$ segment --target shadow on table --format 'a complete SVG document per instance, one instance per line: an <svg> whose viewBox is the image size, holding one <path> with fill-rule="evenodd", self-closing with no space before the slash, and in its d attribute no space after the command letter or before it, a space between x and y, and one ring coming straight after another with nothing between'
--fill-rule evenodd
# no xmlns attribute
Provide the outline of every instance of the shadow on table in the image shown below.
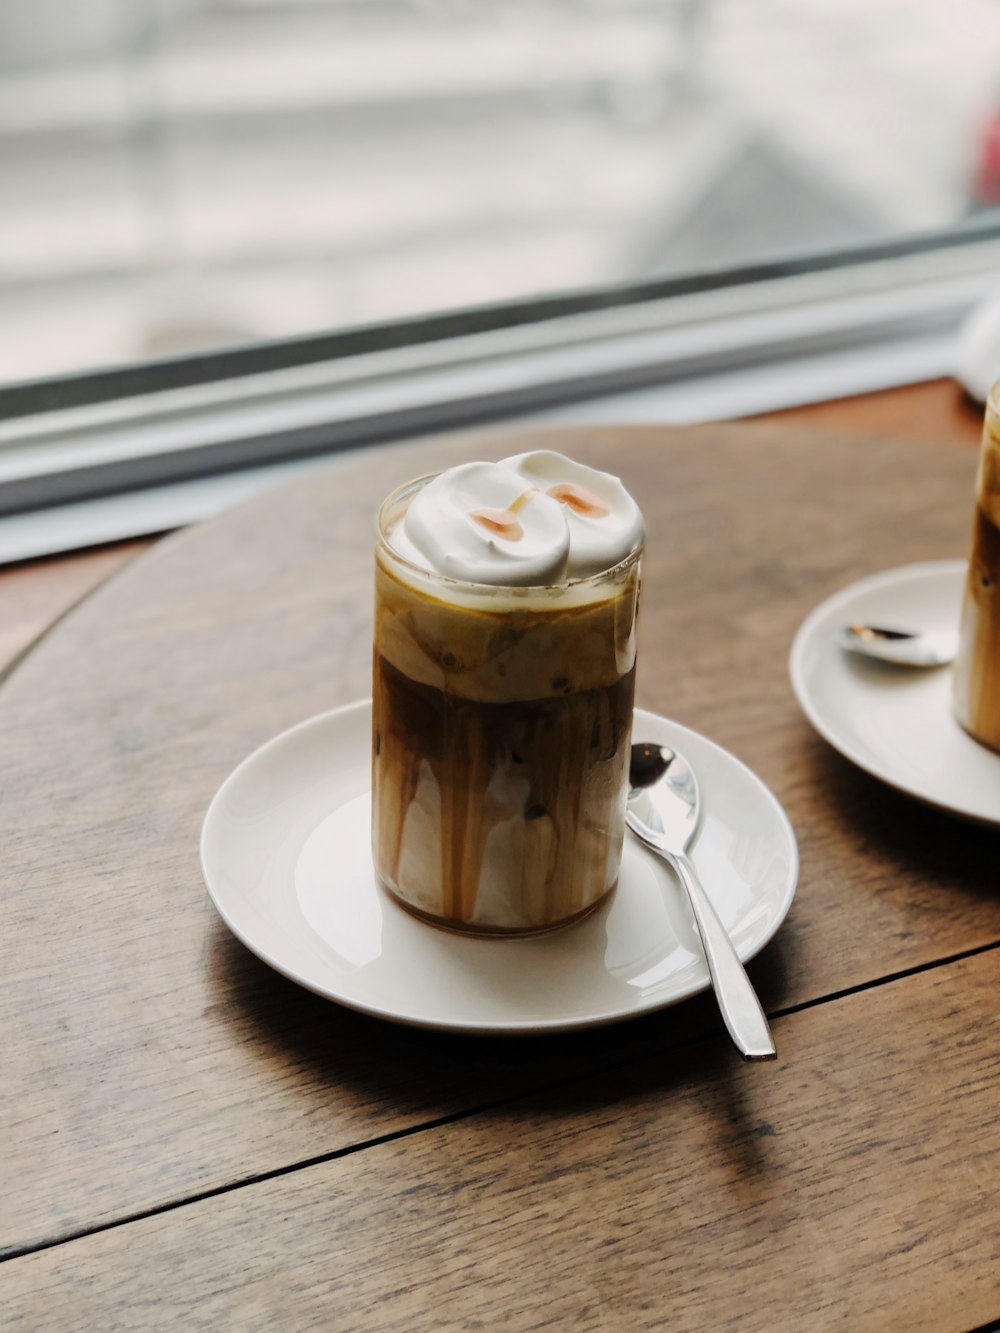
<svg viewBox="0 0 1000 1333"><path fill-rule="evenodd" d="M332 1085L347 1088L355 1099L434 1119L569 1082L567 1095L572 1102L576 1080L590 1074L606 1074L597 1084L612 1103L620 1099L617 1071L648 1059L662 1093L667 1090L672 1066L690 1067L704 1048L710 1068L722 1059L742 1064L726 1037L713 997L706 994L654 1013L603 1028L538 1036L487 1036L428 1031L397 1025L359 1014L306 991L269 968L232 937L220 922L213 931L209 961L212 983L220 994L219 1009L232 1025L233 1038L256 1052L264 1078L287 1079L289 1068L319 1098ZM785 967L780 936L748 968L766 1008L770 997L783 995Z"/></svg>
<svg viewBox="0 0 1000 1333"><path fill-rule="evenodd" d="M862 771L817 739L811 751L811 784L822 797L826 812L836 824L846 846L854 850L860 845L870 859L873 874L883 877L888 870L899 874L901 885L916 893L946 890L991 903L1000 903L996 861L1000 845L1000 829L978 825L940 811L899 792Z"/></svg>

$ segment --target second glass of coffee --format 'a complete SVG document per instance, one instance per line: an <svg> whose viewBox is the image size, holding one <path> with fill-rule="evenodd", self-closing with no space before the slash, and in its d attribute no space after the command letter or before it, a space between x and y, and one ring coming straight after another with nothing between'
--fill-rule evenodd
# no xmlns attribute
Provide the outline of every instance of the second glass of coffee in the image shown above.
<svg viewBox="0 0 1000 1333"><path fill-rule="evenodd" d="M991 389L986 406L980 456L970 555L964 593L959 650L954 673L954 707L957 720L976 740L1000 752L1000 382Z"/></svg>

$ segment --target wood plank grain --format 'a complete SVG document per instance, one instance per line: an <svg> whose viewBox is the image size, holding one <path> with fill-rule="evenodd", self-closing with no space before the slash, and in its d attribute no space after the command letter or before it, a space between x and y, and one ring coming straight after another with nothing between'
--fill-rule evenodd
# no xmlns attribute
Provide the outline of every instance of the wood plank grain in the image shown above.
<svg viewBox="0 0 1000 1333"><path fill-rule="evenodd" d="M126 542L54 559L26 562L0 570L0 674L66 611L150 544L150 540Z"/></svg>
<svg viewBox="0 0 1000 1333"><path fill-rule="evenodd" d="M0 1269L0 1288L7 1327L302 1328L393 1330L500 1328L822 1330L966 1330L1000 1314L1000 1245L995 1184L1000 1153L997 955L995 951L795 1014L775 1024L783 1058L777 1066L742 1066L715 1043L598 1078L17 1260Z"/></svg>
<svg viewBox="0 0 1000 1333"><path fill-rule="evenodd" d="M644 588L639 701L711 735L757 769L785 803L801 838L802 888L788 924L753 969L771 1011L1000 939L994 836L922 811L851 768L815 738L793 703L784 666L793 631L810 608L839 584L888 565L961 553L966 539L975 457L957 450L731 426L672 431L657 428L525 433L413 444L352 457L157 546L66 618L0 690L0 835L5 851L5 886L0 905L0 1016L7 1044L0 1107L6 1154L0 1243L14 1250L349 1146L566 1076L680 1042L719 1023L709 1000L611 1032L506 1045L396 1030L323 1003L269 972L230 938L207 904L196 859L200 818L219 782L250 749L297 720L368 692L372 508L399 479L463 458L555 443L589 463L616 468L643 502L650 528Z"/></svg>
<svg viewBox="0 0 1000 1333"><path fill-rule="evenodd" d="M805 405L760 415L756 420L816 431L859 434L874 438L919 439L935 442L952 442L974 448L978 447L982 431L983 407L971 400L953 379L940 379L892 389Z"/></svg>

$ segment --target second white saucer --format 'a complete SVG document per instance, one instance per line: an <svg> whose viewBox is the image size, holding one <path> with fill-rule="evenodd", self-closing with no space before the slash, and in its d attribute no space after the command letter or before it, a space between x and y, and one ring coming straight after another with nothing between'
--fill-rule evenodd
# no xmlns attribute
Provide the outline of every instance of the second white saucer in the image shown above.
<svg viewBox="0 0 1000 1333"><path fill-rule="evenodd" d="M959 618L966 562L951 560L912 565L880 573L839 591L816 608L800 627L793 644L790 661L791 682L801 705L816 730L847 758L872 775L903 792L950 813L987 824L1000 825L1000 756L974 741L954 719L951 706L951 668L920 671L903 669L842 651L836 640L842 626L852 622L901 625L944 635L955 630Z"/></svg>

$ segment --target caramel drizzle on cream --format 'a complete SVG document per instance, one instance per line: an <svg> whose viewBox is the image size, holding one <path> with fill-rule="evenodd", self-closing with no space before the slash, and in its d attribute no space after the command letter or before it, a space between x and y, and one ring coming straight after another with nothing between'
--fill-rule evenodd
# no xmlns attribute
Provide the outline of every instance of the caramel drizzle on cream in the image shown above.
<svg viewBox="0 0 1000 1333"><path fill-rule="evenodd" d="M522 525L511 509L482 508L470 511L470 517L494 535L509 541L518 541L523 537L524 533Z"/></svg>
<svg viewBox="0 0 1000 1333"><path fill-rule="evenodd" d="M548 489L547 494L561 503L566 504L578 514L593 518L604 517L610 514L611 510L597 495L582 486L567 483L554 485Z"/></svg>
<svg viewBox="0 0 1000 1333"><path fill-rule="evenodd" d="M538 493L538 488L529 488L514 500L506 509L482 508L470 511L470 517L496 536L509 541L518 541L524 536L524 530L516 515L532 496ZM567 505L580 515L595 518L607 516L611 511L594 493L582 487L567 483L552 486L545 493L559 502Z"/></svg>
<svg viewBox="0 0 1000 1333"><path fill-rule="evenodd" d="M524 534L523 528L516 515L532 496L538 493L537 488L529 488L514 500L506 509L483 508L470 511L470 517L493 534L505 540L514 541L520 540Z"/></svg>

